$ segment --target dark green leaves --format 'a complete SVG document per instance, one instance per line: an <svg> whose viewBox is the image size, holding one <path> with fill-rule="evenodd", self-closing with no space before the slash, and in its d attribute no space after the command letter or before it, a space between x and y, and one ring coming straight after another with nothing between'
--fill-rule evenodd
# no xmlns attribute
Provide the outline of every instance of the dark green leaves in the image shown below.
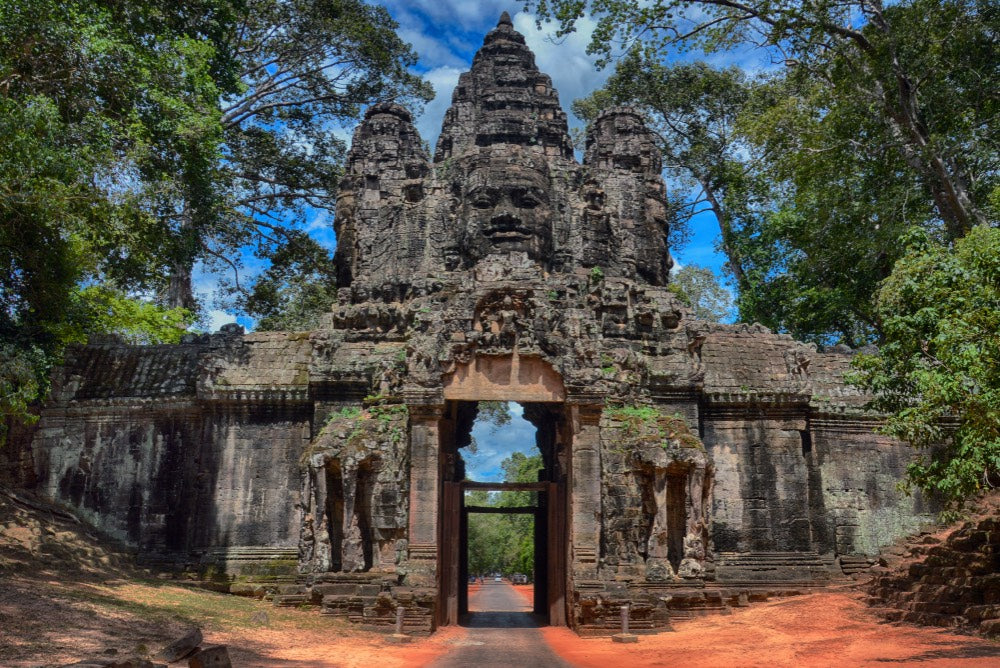
<svg viewBox="0 0 1000 668"><path fill-rule="evenodd" d="M952 248L932 241L921 231L910 232L907 250L877 294L876 309L883 322L885 340L877 354L858 357L856 382L876 395L872 407L889 415L884 432L908 441L924 453L909 469L909 481L924 490L937 493L958 507L970 495L1000 483L1000 229L979 226Z"/></svg>

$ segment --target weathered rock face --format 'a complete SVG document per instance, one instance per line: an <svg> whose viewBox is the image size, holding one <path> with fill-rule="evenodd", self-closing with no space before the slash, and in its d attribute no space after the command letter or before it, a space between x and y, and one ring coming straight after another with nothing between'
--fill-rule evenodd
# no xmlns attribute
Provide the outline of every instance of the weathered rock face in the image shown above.
<svg viewBox="0 0 1000 668"><path fill-rule="evenodd" d="M659 152L638 114L625 108L604 113L590 132L584 166L575 161L565 118L550 78L537 70L532 53L510 23L503 21L487 36L469 71L461 76L439 138L432 165L424 154L407 110L393 104L375 105L356 132L337 206L338 274L341 284L353 286L352 302L411 296L414 280L471 269L475 277L494 281L517 269L536 275L549 272L576 273L598 266L606 276L637 278L648 284L665 285L672 262L665 245L666 207Z"/></svg>
<svg viewBox="0 0 1000 668"><path fill-rule="evenodd" d="M297 572L301 582L279 596L286 603L318 602L326 613L389 629L398 604L415 630L454 621L462 605L462 457L479 400L519 401L535 426L545 468L536 486L537 608L556 622L595 632L616 623L619 606L631 603L637 630L664 626L668 608L717 607L748 598L731 588L793 586L829 580L835 557L869 553L927 519L923 500L901 498L894 486L908 459L906 446L871 432L879 420L861 408L867 399L842 383L850 351L820 351L757 326L709 324L695 320L670 290L665 193L657 147L634 109L605 111L590 130L583 165L575 161L556 92L505 16L460 79L431 163L405 109L389 103L372 107L355 133L337 211L339 296L320 330L306 334L225 332L169 347L87 346L71 350L33 440L37 476L44 490L156 560L221 566L228 575Z"/></svg>

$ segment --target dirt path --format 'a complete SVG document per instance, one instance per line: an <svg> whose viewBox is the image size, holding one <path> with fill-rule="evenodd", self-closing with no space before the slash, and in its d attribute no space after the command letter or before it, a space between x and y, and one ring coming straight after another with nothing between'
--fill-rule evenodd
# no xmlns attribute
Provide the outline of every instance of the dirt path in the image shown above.
<svg viewBox="0 0 1000 668"><path fill-rule="evenodd" d="M508 583L487 582L483 586L470 591L469 613L463 625L467 631L453 649L432 664L432 668L483 668L489 666L516 666L520 668L571 667L555 654L545 641L538 622L524 596Z"/></svg>
<svg viewBox="0 0 1000 668"><path fill-rule="evenodd" d="M612 666L683 666L687 668L715 668L726 666L773 668L814 666L847 667L903 665L925 668L975 668L1000 667L1000 643L931 628L881 623L852 591L827 592L779 600L736 610L728 616L716 615L675 624L676 632L641 637L637 645L614 644L608 638L582 639L568 629L549 627L542 629L546 639L559 655L575 666L601 668Z"/></svg>
<svg viewBox="0 0 1000 668"><path fill-rule="evenodd" d="M22 507L0 494L0 666L7 668L60 666L94 656L150 655L193 626L202 628L206 644L228 644L234 664L243 668L422 668L447 655L450 665L499 666L561 665L557 656L572 666L603 668L614 666L682 666L686 668L816 666L843 668L892 664L928 668L1000 668L1000 643L931 628L881 623L861 601L861 591L846 589L757 604L725 616L711 616L677 624L677 632L642 637L637 645L613 644L609 638L581 639L566 628L534 628L523 621L532 604L531 587L488 584L469 588L473 607L508 610L519 629L491 629L489 616L474 627L449 627L406 645L390 645L382 635L361 631L340 620L322 616L316 608L277 608L267 601L230 596L155 580L126 566L128 555L110 550L79 523ZM511 637L528 637L526 659ZM477 598L476 590L503 598L504 603ZM485 647L485 657L464 651Z"/></svg>
<svg viewBox="0 0 1000 668"><path fill-rule="evenodd" d="M528 597L507 585L486 585L480 590L503 596L516 629L491 628L501 618L488 616L474 626L444 628L433 636L405 645L390 645L382 635L363 632L309 609L274 608L270 603L181 587L174 584L126 581L65 583L48 579L0 576L0 666L7 668L63 665L113 649L121 655L160 648L193 623L202 626L206 643L228 644L235 664L244 668L370 668L416 668L426 666L541 666L564 665L601 668L612 666L682 666L686 668L814 666L844 667L902 665L936 668L1000 667L1000 644L931 628L880 623L852 591L828 592L752 605L727 616L717 615L676 624L677 632L642 637L637 645L613 644L609 638L581 639L566 628L534 628L528 625ZM544 650L543 637L551 650Z"/></svg>

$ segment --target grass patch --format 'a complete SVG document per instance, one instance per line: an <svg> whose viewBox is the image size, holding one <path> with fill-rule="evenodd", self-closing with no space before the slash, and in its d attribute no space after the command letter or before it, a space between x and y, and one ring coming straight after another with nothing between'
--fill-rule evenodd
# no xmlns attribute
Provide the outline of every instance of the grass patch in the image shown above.
<svg viewBox="0 0 1000 668"><path fill-rule="evenodd" d="M299 610L294 608L275 607L268 601L220 593L174 584L155 582L137 582L111 585L91 585L60 591L58 595L90 605L99 613L103 611L131 614L151 622L163 624L177 622L215 631L226 631L257 628L263 625L253 617L258 613L266 612L268 621L266 626L273 629L288 628L320 630L345 627L342 621L320 616L318 609Z"/></svg>

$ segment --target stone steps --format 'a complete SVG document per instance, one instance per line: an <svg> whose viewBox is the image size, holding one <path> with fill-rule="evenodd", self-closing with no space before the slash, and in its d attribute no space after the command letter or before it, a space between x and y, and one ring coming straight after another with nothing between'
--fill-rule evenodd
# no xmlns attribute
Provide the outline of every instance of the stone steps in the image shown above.
<svg viewBox="0 0 1000 668"><path fill-rule="evenodd" d="M404 606L403 631L410 635L428 635L433 629L434 590L397 586L394 580L388 580L383 576L364 574L322 574L296 583L279 585L271 600L275 605L281 607L317 606L319 614L341 618L366 630L390 633L395 631L397 607Z"/></svg>
<svg viewBox="0 0 1000 668"><path fill-rule="evenodd" d="M868 571L877 563L877 559L864 555L840 555L837 559L842 573L847 576L852 576L863 573Z"/></svg>
<svg viewBox="0 0 1000 668"><path fill-rule="evenodd" d="M771 583L782 583L791 582L804 584L827 582L840 574L832 558L813 552L751 552L743 553L723 552L718 554L715 561L717 581L721 584L764 582Z"/></svg>
<svg viewBox="0 0 1000 668"><path fill-rule="evenodd" d="M942 541L930 536L919 536L909 544L904 543L891 546L886 552L893 570L875 577L869 586L868 604L877 609L878 614L890 621L953 628L968 628L986 635L1000 635L1000 518L989 517L975 522L968 522ZM920 560L909 563L907 558Z"/></svg>

